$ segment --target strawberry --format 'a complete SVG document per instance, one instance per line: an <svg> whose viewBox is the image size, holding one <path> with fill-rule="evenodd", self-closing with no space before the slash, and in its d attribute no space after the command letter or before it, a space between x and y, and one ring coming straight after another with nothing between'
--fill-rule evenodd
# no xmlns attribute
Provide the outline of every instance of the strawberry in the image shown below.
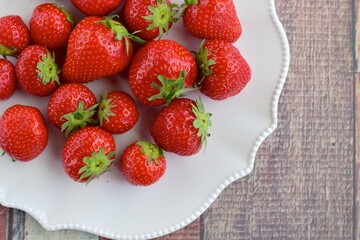
<svg viewBox="0 0 360 240"><path fill-rule="evenodd" d="M62 152L62 161L63 167L67 175L75 181L88 183L95 178L99 178L104 173L110 171L110 167L114 160L116 148L115 140L111 134L104 130L98 127L85 127L76 132L71 136L70 136L65 145Z"/></svg>
<svg viewBox="0 0 360 240"><path fill-rule="evenodd" d="M123 0L71 0L71 1L76 8L85 14L89 16L103 16L107 15L121 5L122 1Z"/></svg>
<svg viewBox="0 0 360 240"><path fill-rule="evenodd" d="M46 46L47 48L54 49L60 48L66 45L72 29L74 23L69 12L65 8L55 4L50 3L46 3L37 6L34 10L31 17L29 25L30 29L30 36L33 41L37 44Z"/></svg>
<svg viewBox="0 0 360 240"><path fill-rule="evenodd" d="M196 79L197 71L196 63L190 52L177 42L170 40L153 40L148 42L141 48L136 53L130 66L129 75L129 83L132 91L137 98L144 104L153 106L168 103L173 99L193 89L191 87Z"/></svg>
<svg viewBox="0 0 360 240"><path fill-rule="evenodd" d="M162 109L151 126L150 132L156 144L165 151L172 152L182 156L188 156L198 153L204 143L206 145L206 140L209 135L208 133L208 129L211 125L211 114L205 112L204 106L201 100L194 101L186 98L179 98L174 100L167 106Z"/></svg>
<svg viewBox="0 0 360 240"><path fill-rule="evenodd" d="M13 94L16 88L16 83L15 68L13 64L9 61L5 59L0 59L0 100L4 100L10 98Z"/></svg>
<svg viewBox="0 0 360 240"><path fill-rule="evenodd" d="M29 32L28 28L20 16L14 15L6 16L0 18L0 55L7 56L14 56L19 54L23 49L29 45Z"/></svg>
<svg viewBox="0 0 360 240"><path fill-rule="evenodd" d="M146 141L139 141L131 144L126 148L121 157L119 167L125 178L128 182L134 185L147 186L153 184L159 180L164 174L166 169L166 162L165 157L162 150L157 146Z"/></svg>
<svg viewBox="0 0 360 240"><path fill-rule="evenodd" d="M105 18L92 16L82 19L76 26L70 36L68 44L66 59L63 68L63 76L67 82L86 83L97 79L115 74L125 69L128 64L129 64L133 54L133 44L131 38L141 42L140 39L128 33L125 27L118 22L108 17Z"/></svg>
<svg viewBox="0 0 360 240"><path fill-rule="evenodd" d="M145 40L151 40L157 37L161 38L165 32L166 32L171 28L172 24L178 20L175 16L177 12L177 4L171 4L170 0L127 0L124 7L123 11L124 19L124 23L130 32L140 31L136 35Z"/></svg>
<svg viewBox="0 0 360 240"><path fill-rule="evenodd" d="M0 119L0 146L3 150L6 153L15 160L26 162L34 159L46 148L48 140L48 130L44 119L40 111L35 107L20 105L13 105L6 110Z"/></svg>
<svg viewBox="0 0 360 240"><path fill-rule="evenodd" d="M103 95L99 105L98 115L100 126L104 129L113 134L117 134L124 133L131 129L136 123L138 119L139 115L136 104L132 97L128 94L124 92L120 91L114 91Z"/></svg>
<svg viewBox="0 0 360 240"><path fill-rule="evenodd" d="M16 76L20 87L27 92L35 96L46 96L52 93L60 83L58 74L60 73L60 70L55 62L55 58L54 54L50 53L44 46L38 45L30 45L23 50L19 56L15 67L16 71Z"/></svg>
<svg viewBox="0 0 360 240"><path fill-rule="evenodd" d="M238 17L236 11L233 0L184 0L188 3L188 7L185 10L183 16L183 23L188 32L193 35L199 38L206 39L221 39L232 43L239 39L242 32L242 28Z"/></svg>
<svg viewBox="0 0 360 240"><path fill-rule="evenodd" d="M222 40L209 40L201 44L200 50L196 55L196 60L199 68L199 83L201 92L207 96L215 100L222 100L237 95L247 84L251 78L251 68L242 56L237 48L230 43Z"/></svg>
<svg viewBox="0 0 360 240"><path fill-rule="evenodd" d="M76 131L80 128L84 127L88 124L95 124L94 116L96 112L95 108L97 107L96 100L95 96L90 89L85 86L81 84L72 83L68 83L63 85L56 90L51 97L48 104L47 113L49 119L55 126L63 131L68 135Z"/></svg>

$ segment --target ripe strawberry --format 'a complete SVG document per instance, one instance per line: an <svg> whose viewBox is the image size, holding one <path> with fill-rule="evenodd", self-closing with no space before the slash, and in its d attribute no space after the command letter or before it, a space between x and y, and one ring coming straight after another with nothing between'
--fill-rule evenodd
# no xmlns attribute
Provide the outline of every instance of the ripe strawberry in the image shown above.
<svg viewBox="0 0 360 240"><path fill-rule="evenodd" d="M0 55L7 56L13 56L18 55L21 51L23 49L29 45L29 31L26 25L23 21L20 16L14 15L6 16L0 18Z"/></svg>
<svg viewBox="0 0 360 240"><path fill-rule="evenodd" d="M99 178L104 173L110 171L110 167L114 160L116 148L115 140L111 134L104 130L98 127L85 127L74 133L67 141L63 149L62 156L62 163L66 174L74 180L80 182L86 182L88 183L95 178Z"/></svg>
<svg viewBox="0 0 360 240"><path fill-rule="evenodd" d="M166 162L165 157L162 150L157 146L146 141L138 141L128 146L122 154L119 167L125 178L128 182L134 185L148 186L158 181L162 177L165 172L166 168Z"/></svg>
<svg viewBox="0 0 360 240"><path fill-rule="evenodd" d="M9 61L5 59L0 59L0 100L4 100L10 98L13 94L16 88L16 83L15 68L13 64Z"/></svg>
<svg viewBox="0 0 360 240"><path fill-rule="evenodd" d="M130 95L124 92L118 91L114 91L103 95L99 105L98 118L99 118L100 126L104 129L113 134L117 134L124 133L131 129L135 125L137 121L139 116L136 104Z"/></svg>
<svg viewBox="0 0 360 240"><path fill-rule="evenodd" d="M103 16L107 15L121 5L122 1L123 0L71 0L71 1L76 8L85 14L89 16Z"/></svg>
<svg viewBox="0 0 360 240"><path fill-rule="evenodd" d="M44 150L47 145L48 137L48 130L42 114L37 108L29 106L19 105L14 105L6 110L0 120L0 146L3 150L6 153L15 160L26 162L34 159Z"/></svg>
<svg viewBox="0 0 360 240"><path fill-rule="evenodd" d="M68 135L76 131L80 128L84 127L88 124L95 124L96 122L93 117L96 112L95 108L97 107L96 100L95 96L90 89L83 85L74 83L71 83L63 85L56 90L51 97L48 104L47 113L49 119L55 126L63 131Z"/></svg>
<svg viewBox="0 0 360 240"><path fill-rule="evenodd" d="M74 23L71 17L69 12L63 7L50 3L46 3L37 6L34 10L29 24L30 28L30 35L32 40L37 44L45 46L51 49L55 49L60 48L66 45L72 29Z"/></svg>
<svg viewBox="0 0 360 240"><path fill-rule="evenodd" d="M202 42L199 53L197 53L196 58L199 69L199 84L201 87L201 92L215 100L222 100L237 95L247 84L251 78L251 68L242 56L237 48L230 43L220 40L207 40L204 45Z"/></svg>
<svg viewBox="0 0 360 240"><path fill-rule="evenodd" d="M171 4L170 0L127 0L124 7L123 11L124 17L124 23L130 32L137 32L136 35L145 40L151 40L157 37L161 38L165 32L166 32L171 28L172 24L178 20L175 16L178 12L176 4Z"/></svg>
<svg viewBox="0 0 360 240"><path fill-rule="evenodd" d="M136 53L130 66L129 75L129 83L132 91L137 98L144 104L153 106L168 103L173 99L193 89L191 87L196 79L197 71L196 63L193 57L189 51L175 41L169 40L153 40L148 42L141 48Z"/></svg>
<svg viewBox="0 0 360 240"><path fill-rule="evenodd" d="M188 156L198 153L204 143L206 145L206 140L209 135L208 133L208 129L211 125L211 119L210 121L211 114L205 112L204 106L201 100L195 101L185 98L179 98L174 100L167 106L161 110L151 127L150 132L156 144L161 148L166 151L172 152L184 156Z"/></svg>
<svg viewBox="0 0 360 240"><path fill-rule="evenodd" d="M63 76L67 82L73 82L84 83L92 81L102 77L109 76L120 72L129 64L133 54L133 44L131 39L140 40L127 32L127 29L118 22L107 17L105 18L92 16L82 19L76 26L70 36L68 44L66 60L63 69Z"/></svg>
<svg viewBox="0 0 360 240"><path fill-rule="evenodd" d="M241 35L242 31L241 25L238 17L236 11L233 1L234 0L184 0L189 3L189 5L184 12L183 19L184 25L188 32L195 36L199 38L206 39L221 39L232 43L239 39Z"/></svg>
<svg viewBox="0 0 360 240"><path fill-rule="evenodd" d="M35 96L46 96L52 93L60 83L58 74L60 73L60 70L55 62L55 56L48 51L44 46L38 45L32 45L27 47L23 50L19 56L15 67L16 71L16 76L20 87L27 92Z"/></svg>

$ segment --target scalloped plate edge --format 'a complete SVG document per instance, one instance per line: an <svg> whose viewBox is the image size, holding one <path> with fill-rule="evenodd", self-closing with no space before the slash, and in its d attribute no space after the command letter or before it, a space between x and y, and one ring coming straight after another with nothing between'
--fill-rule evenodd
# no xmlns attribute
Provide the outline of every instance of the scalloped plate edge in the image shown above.
<svg viewBox="0 0 360 240"><path fill-rule="evenodd" d="M48 224L46 218L41 214L35 210L25 205L14 202L5 202L4 193L0 191L0 203L6 207L19 209L26 212L36 219L46 230L51 231L65 229L79 230L95 234L101 236L114 239L124 239L133 240L149 239L163 236L176 231L186 226L192 222L205 212L227 186L239 179L246 176L251 173L254 167L256 154L260 146L264 141L277 127L278 104L281 92L283 88L288 72L290 60L290 52L288 40L284 29L277 15L274 0L269 0L268 6L270 15L273 22L280 37L282 48L282 56L283 60L282 67L278 82L271 102L272 124L260 134L254 144L250 154L250 163L248 168L236 172L221 183L199 209L182 221L176 224L157 231L139 234L122 234L104 231L92 226L73 223L55 224Z"/></svg>

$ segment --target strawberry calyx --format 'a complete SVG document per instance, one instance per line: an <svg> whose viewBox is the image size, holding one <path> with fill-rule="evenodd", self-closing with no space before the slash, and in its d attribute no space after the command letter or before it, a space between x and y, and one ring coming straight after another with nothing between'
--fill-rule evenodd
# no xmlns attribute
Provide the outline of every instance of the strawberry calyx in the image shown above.
<svg viewBox="0 0 360 240"><path fill-rule="evenodd" d="M140 146L140 152L147 157L147 164L150 165L152 161L153 162L157 165L159 165L158 159L164 155L163 151L157 145L149 143L150 142L144 141L139 141L135 143Z"/></svg>
<svg viewBox="0 0 360 240"><path fill-rule="evenodd" d="M182 17L187 7L191 6L189 5L194 5L198 3L198 0L184 0L184 2L181 6L180 4L180 10L181 8L183 9L181 15Z"/></svg>
<svg viewBox="0 0 360 240"><path fill-rule="evenodd" d="M97 22L100 24L103 24L107 26L114 32L116 41L121 41L124 37L125 39L125 45L127 54L129 54L129 39L139 43L145 43L145 41L139 37L135 36L134 34L138 33L140 31L136 31L133 33L129 33L128 30L119 22L112 19L119 16L115 15L114 16L110 16L104 17L105 19L101 21Z"/></svg>
<svg viewBox="0 0 360 240"><path fill-rule="evenodd" d="M156 99L162 99L166 100L166 105L170 104L171 101L175 98L182 96L186 93L194 90L194 88L190 87L185 88L185 83L184 83L186 75L186 71L182 70L180 73L179 77L176 79L169 79L162 75L158 75L158 80L160 81L161 85L158 84L154 82L152 83L152 87L160 91L158 94L151 96L148 100L150 101Z"/></svg>
<svg viewBox="0 0 360 240"><path fill-rule="evenodd" d="M69 11L63 6L62 6L55 4L54 5L64 13L68 22L70 22L72 26L73 27L75 23L74 22Z"/></svg>
<svg viewBox="0 0 360 240"><path fill-rule="evenodd" d="M146 16L143 16L144 19L151 22L151 24L145 29L147 30L151 30L157 28L159 29L159 39L163 37L164 32L168 32L169 28L169 23L171 22L175 23L180 19L175 17L175 16L178 12L179 5L175 4L168 5L166 0L157 0L157 6L155 7L151 5L148 6L149 11L150 9L151 14Z"/></svg>
<svg viewBox="0 0 360 240"><path fill-rule="evenodd" d="M7 47L2 44L0 44L0 55L5 56L3 57L8 56L15 56L15 51L16 53L17 49L13 47Z"/></svg>
<svg viewBox="0 0 360 240"><path fill-rule="evenodd" d="M196 118L193 123L193 125L198 131L197 136L201 137L201 143L206 145L207 143L207 139L210 135L208 132L209 127L211 127L211 118L212 114L210 113L205 112L205 109L203 103L200 98L196 101L196 105L192 104L192 110L196 117Z"/></svg>
<svg viewBox="0 0 360 240"><path fill-rule="evenodd" d="M214 72L209 68L217 63L212 59L209 59L208 56L208 48L203 48L203 47L205 40L203 40L200 45L200 48L198 53L196 53L196 61L198 68L201 72L201 79L199 82L199 84L201 84L206 76L210 75Z"/></svg>
<svg viewBox="0 0 360 240"><path fill-rule="evenodd" d="M55 54L53 53L51 54L48 50L47 53L42 56L40 61L37 64L38 73L37 77L42 80L42 84L46 85L47 84L56 82L60 86L59 75L61 72L61 70L57 65L55 61Z"/></svg>
<svg viewBox="0 0 360 240"><path fill-rule="evenodd" d="M78 105L78 106L77 110L71 113L65 114L61 117L61 120L65 119L66 121L61 127L61 131L66 133L67 137L79 129L84 127L88 124L95 124L96 122L92 117L96 112L95 110L98 105L99 104L95 104L88 108L89 109L84 109L84 102L80 101Z"/></svg>
<svg viewBox="0 0 360 240"><path fill-rule="evenodd" d="M95 178L99 178L101 174L105 172L109 172L111 171L110 166L114 160L113 159L115 152L112 152L108 154L105 154L105 148L103 147L102 146L98 152L92 152L90 157L85 157L84 156L83 161L85 164L79 171L78 173L81 174L80 179L81 180L88 178L86 182L87 185L90 182Z"/></svg>
<svg viewBox="0 0 360 240"><path fill-rule="evenodd" d="M107 122L111 121L109 119L110 116L115 116L117 115L110 110L115 107L115 105L111 105L111 100L112 102L113 98L107 98L107 93L105 93L101 96L101 100L99 106L98 115L100 126L104 125L103 124L104 118Z"/></svg>

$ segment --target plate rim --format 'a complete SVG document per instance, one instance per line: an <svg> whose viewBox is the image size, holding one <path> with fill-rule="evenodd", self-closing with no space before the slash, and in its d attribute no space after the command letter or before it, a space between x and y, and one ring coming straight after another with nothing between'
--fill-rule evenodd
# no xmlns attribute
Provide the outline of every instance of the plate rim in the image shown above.
<svg viewBox="0 0 360 240"><path fill-rule="evenodd" d="M275 0L267 0L269 14L281 41L282 59L282 66L278 81L274 91L271 103L271 114L272 122L257 138L252 148L249 156L250 160L247 168L239 170L234 173L217 186L213 193L209 197L198 209L183 220L173 225L151 232L135 234L117 233L102 230L90 225L73 223L55 224L48 223L45 217L36 210L28 206L11 201L12 202L6 202L4 193L0 191L0 204L5 207L19 209L31 215L36 221L40 223L42 227L49 231L68 229L84 231L90 233L104 237L114 239L126 239L131 240L150 239L160 237L176 231L190 224L204 213L217 198L225 188L235 181L250 174L254 168L255 162L256 154L260 146L271 133L277 128L278 120L278 105L280 96L287 77L290 63L290 49L288 39L284 28L276 12Z"/></svg>

